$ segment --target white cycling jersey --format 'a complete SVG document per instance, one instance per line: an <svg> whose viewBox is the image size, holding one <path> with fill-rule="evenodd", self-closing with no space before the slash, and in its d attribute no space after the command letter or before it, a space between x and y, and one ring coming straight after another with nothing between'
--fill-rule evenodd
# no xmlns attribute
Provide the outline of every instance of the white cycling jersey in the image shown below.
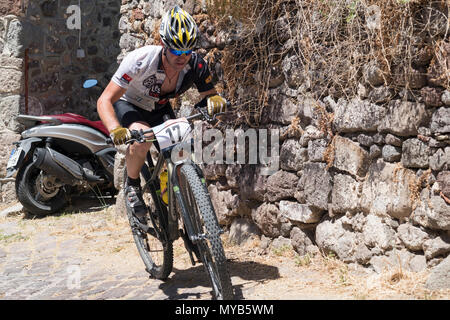
<svg viewBox="0 0 450 320"><path fill-rule="evenodd" d="M190 88L194 83L200 92L206 91L212 89L211 76L204 60L197 54L194 51L189 62L180 73L175 91L161 97L161 88L166 76L162 66L162 46L147 45L131 52L124 58L112 79L114 83L127 90L120 99L127 101L145 110L152 111L167 103L169 98L175 97Z"/></svg>

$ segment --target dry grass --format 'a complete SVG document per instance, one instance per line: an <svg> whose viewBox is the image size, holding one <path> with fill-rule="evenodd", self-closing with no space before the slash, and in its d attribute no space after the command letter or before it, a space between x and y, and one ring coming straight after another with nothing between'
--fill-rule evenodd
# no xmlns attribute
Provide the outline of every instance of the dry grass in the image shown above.
<svg viewBox="0 0 450 320"><path fill-rule="evenodd" d="M262 112L268 101L270 80L279 76L283 59L287 56L296 56L301 63L298 67L303 79L302 83L307 84L306 91L299 94L307 94L319 99L329 95L335 99L342 97L350 98L356 95L360 84L365 84L365 67L371 64L375 65L384 83L397 91L414 88L410 74L424 75L424 66L431 64L443 69L434 76L441 85L448 89L450 85L449 68L443 48L450 33L448 19L449 2L442 0L433 1L425 0L357 0L342 1L294 0L260 0L256 1L208 0L209 14L218 28L236 36L224 51L223 65L228 94L244 114L245 121L251 125L257 126L261 119Z"/></svg>
<svg viewBox="0 0 450 320"><path fill-rule="evenodd" d="M425 188L429 190L431 189L430 182L431 169L426 170L418 177L413 174L407 174L408 171L406 171L410 169L403 167L402 163L398 163L394 169L393 174L393 183L399 183L401 179L405 179L406 174L406 181L408 188L410 192L409 198L412 204L413 211L421 202L421 191ZM428 201L428 206L432 209L432 205L430 201Z"/></svg>

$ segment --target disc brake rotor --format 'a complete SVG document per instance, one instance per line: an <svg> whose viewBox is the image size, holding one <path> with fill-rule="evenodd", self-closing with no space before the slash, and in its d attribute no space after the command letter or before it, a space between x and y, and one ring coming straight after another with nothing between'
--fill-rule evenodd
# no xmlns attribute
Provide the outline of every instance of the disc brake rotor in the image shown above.
<svg viewBox="0 0 450 320"><path fill-rule="evenodd" d="M48 175L41 171L39 175L36 180L36 189L37 191L41 196L44 200L48 200L52 198L58 194L60 185L59 186L56 182L56 177L49 175Z"/></svg>

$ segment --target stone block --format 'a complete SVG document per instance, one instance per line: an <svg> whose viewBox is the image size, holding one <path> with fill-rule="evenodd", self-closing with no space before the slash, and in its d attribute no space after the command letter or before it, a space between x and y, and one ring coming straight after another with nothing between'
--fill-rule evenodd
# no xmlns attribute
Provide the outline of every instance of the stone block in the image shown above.
<svg viewBox="0 0 450 320"><path fill-rule="evenodd" d="M9 95L11 96L0 97L0 113L3 117L0 117L0 130L3 128L19 133L23 128L21 124L16 121L16 118L22 109L24 102L23 97L19 95Z"/></svg>
<svg viewBox="0 0 450 320"><path fill-rule="evenodd" d="M429 120L429 116L427 112L424 104L398 100L394 100L388 103L387 113L380 123L378 130L383 133L391 133L403 137L417 135L419 126L420 127Z"/></svg>
<svg viewBox="0 0 450 320"><path fill-rule="evenodd" d="M14 146L12 143L17 141L21 139L20 134L13 132L9 130L0 130L0 141L3 141L0 145L0 178L1 178L5 177L6 173L6 166L9 159L9 157Z"/></svg>
<svg viewBox="0 0 450 320"><path fill-rule="evenodd" d="M386 223L379 216L373 215L368 215L366 218L366 223L363 228L363 232L364 242L368 247L375 247L384 251L392 248L395 242L395 231Z"/></svg>
<svg viewBox="0 0 450 320"><path fill-rule="evenodd" d="M371 258L372 254L364 243L361 234L348 231L342 224L342 219L331 219L327 218L317 225L315 236L316 243L320 250L326 253L333 252L337 255L337 257L345 262L356 262L365 263Z"/></svg>
<svg viewBox="0 0 450 320"><path fill-rule="evenodd" d="M409 185L416 182L416 175L411 169L399 169L395 164L387 163L380 159L370 166L366 180L363 182L361 202L361 208L365 213L380 214L382 215L387 214L395 218L409 217L413 209L413 205L411 201L413 195Z"/></svg>
<svg viewBox="0 0 450 320"><path fill-rule="evenodd" d="M440 264L433 268L430 275L427 280L425 285L427 289L433 290L446 289L450 289L450 256L447 256L447 258L443 260Z"/></svg>
<svg viewBox="0 0 450 320"><path fill-rule="evenodd" d="M288 139L282 145L280 151L280 165L281 169L291 171L297 171L301 170L304 164L308 159L308 150L305 148L303 148L298 140Z"/></svg>
<svg viewBox="0 0 450 320"><path fill-rule="evenodd" d="M23 70L24 65L23 60L22 58L11 57L4 55L0 55L0 66L5 69L14 69L22 72ZM3 72L2 70L2 74L3 76Z"/></svg>
<svg viewBox="0 0 450 320"><path fill-rule="evenodd" d="M281 225L278 219L280 212L277 206L273 204L267 203L262 203L257 209L253 209L251 215L252 219L262 232L265 235L272 238L275 238L281 235L280 230Z"/></svg>
<svg viewBox="0 0 450 320"><path fill-rule="evenodd" d="M314 162L321 162L325 161L324 156L325 152L327 148L328 144L327 140L323 139L317 139L319 140L315 140L309 141L308 146L308 157L309 161Z"/></svg>
<svg viewBox="0 0 450 320"><path fill-rule="evenodd" d="M336 136L334 144L334 159L333 166L338 169L349 173L353 175L362 176L366 174L368 168L369 160L369 156L368 152L363 149L356 143L344 137Z"/></svg>
<svg viewBox="0 0 450 320"><path fill-rule="evenodd" d="M422 141L418 139L408 139L403 143L402 150L402 163L404 167L417 168L424 168L424 169L428 168L429 162L430 149L427 144Z"/></svg>
<svg viewBox="0 0 450 320"><path fill-rule="evenodd" d="M389 162L397 162L401 160L401 156L402 156L401 152L401 148L396 147L391 145L385 145L382 149L382 156L384 161Z"/></svg>
<svg viewBox="0 0 450 320"><path fill-rule="evenodd" d="M3 54L13 57L21 58L24 54L24 35L23 26L21 22L17 19L13 19L10 23L9 21L8 29L6 33L4 48L3 50Z"/></svg>
<svg viewBox="0 0 450 320"><path fill-rule="evenodd" d="M294 197L294 195L299 179L296 174L280 170L274 174L268 177L267 181L266 190L266 195L265 199L270 202L274 202L280 200Z"/></svg>
<svg viewBox="0 0 450 320"><path fill-rule="evenodd" d="M358 97L348 102L340 98L335 111L333 123L336 131L341 132L358 132L362 131L369 132L376 132L378 127L380 124L386 113L386 108L369 102L370 101L360 100Z"/></svg>
<svg viewBox="0 0 450 320"><path fill-rule="evenodd" d="M450 133L450 108L442 107L433 113L430 126L431 130L433 134L441 134Z"/></svg>
<svg viewBox="0 0 450 320"><path fill-rule="evenodd" d="M2 75L0 78L0 94L21 94L23 90L23 75L22 71L14 69L4 68L0 68L0 71Z"/></svg>
<svg viewBox="0 0 450 320"><path fill-rule="evenodd" d="M328 204L330 195L332 188L332 179L330 173L326 169L326 164L320 163L307 163L304 168L302 177L299 182L299 186L300 190L303 190L303 194L307 204L317 209L324 210L328 210Z"/></svg>
<svg viewBox="0 0 450 320"><path fill-rule="evenodd" d="M305 204L300 204L296 202L283 200L279 202L279 207L281 215L285 217L294 223L315 223L319 222L323 211L315 208L311 208Z"/></svg>
<svg viewBox="0 0 450 320"><path fill-rule="evenodd" d="M430 236L419 228L412 225L408 223L404 223L399 226L397 230L398 236L409 250L415 251L422 250L424 242L430 239Z"/></svg>
<svg viewBox="0 0 450 320"><path fill-rule="evenodd" d="M303 256L307 254L312 254L319 253L319 250L317 246L313 244L312 240L309 237L306 233L299 228L297 227L293 227L290 233L291 244L295 251L301 256Z"/></svg>
<svg viewBox="0 0 450 320"><path fill-rule="evenodd" d="M425 188L421 193L417 206L412 214L412 218L414 222L424 227L437 230L450 230L450 204L447 204L442 197L433 195L432 192Z"/></svg>
<svg viewBox="0 0 450 320"><path fill-rule="evenodd" d="M336 214L350 212L355 212L360 210L361 192L360 187L361 183L357 181L348 175L338 174L334 176L333 186L331 195L331 199L333 214Z"/></svg>

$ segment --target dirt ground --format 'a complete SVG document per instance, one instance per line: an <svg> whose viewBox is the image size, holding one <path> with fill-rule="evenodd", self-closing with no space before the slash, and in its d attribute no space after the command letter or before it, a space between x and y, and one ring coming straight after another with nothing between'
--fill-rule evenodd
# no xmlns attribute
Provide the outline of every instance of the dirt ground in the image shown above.
<svg viewBox="0 0 450 320"><path fill-rule="evenodd" d="M41 218L31 217L23 213L0 219L0 299L211 299L202 264L192 266L181 239L174 243L174 270L166 282L149 279L136 249L126 217L115 215L114 206L105 208L97 208L69 210L62 214ZM450 299L450 290L429 291L424 286L430 271L415 273L402 270L400 265L379 275L361 267L344 264L333 257L320 255L299 257L293 250L287 248L276 250L270 248L262 249L259 239L250 240L241 246L230 243L226 232L223 239L236 298L243 300L269 299L296 300L393 300L414 299L421 300ZM74 265L80 271L81 285L75 290L68 285L69 272Z"/></svg>

